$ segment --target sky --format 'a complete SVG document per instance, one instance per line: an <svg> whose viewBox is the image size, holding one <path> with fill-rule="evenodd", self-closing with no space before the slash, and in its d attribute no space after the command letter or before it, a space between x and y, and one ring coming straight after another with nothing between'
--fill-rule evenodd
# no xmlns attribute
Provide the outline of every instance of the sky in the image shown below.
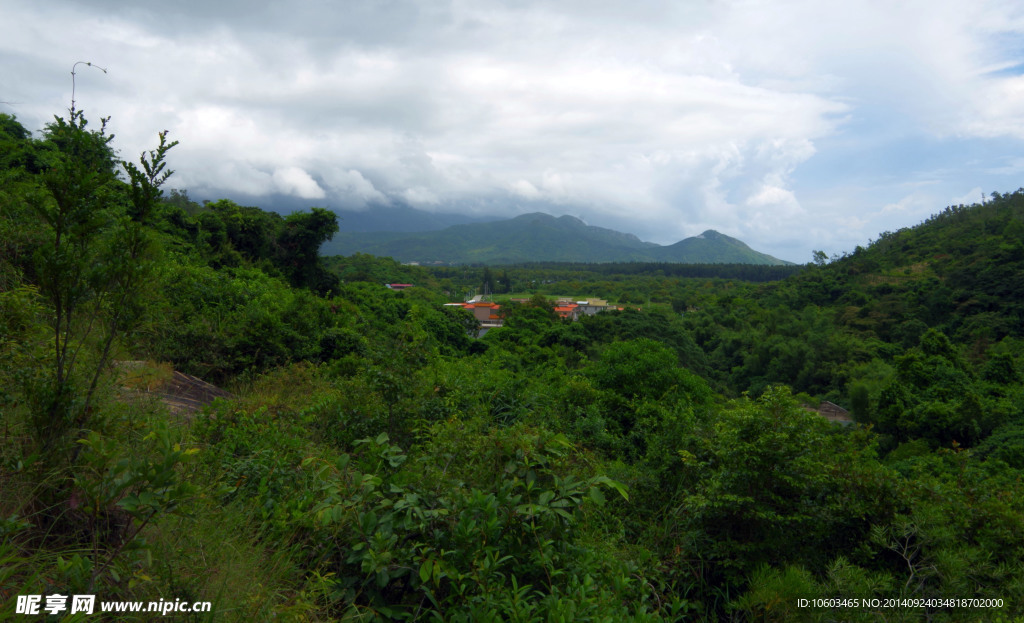
<svg viewBox="0 0 1024 623"><path fill-rule="evenodd" d="M915 225L949 205L978 203L993 192L1011 192L1024 185L1024 4L1016 0L805 0L549 1L378 0L204 1L0 0L0 108L34 132L70 107L73 65L76 106L95 124L110 115L115 147L126 160L156 146L160 130L181 143L168 155L175 174L168 183L197 199L227 198L267 208L284 199L335 209L375 210L389 205L496 218L537 211L573 216L665 245L713 228L781 259L806 264L816 249L835 256L867 244L881 233Z"/></svg>

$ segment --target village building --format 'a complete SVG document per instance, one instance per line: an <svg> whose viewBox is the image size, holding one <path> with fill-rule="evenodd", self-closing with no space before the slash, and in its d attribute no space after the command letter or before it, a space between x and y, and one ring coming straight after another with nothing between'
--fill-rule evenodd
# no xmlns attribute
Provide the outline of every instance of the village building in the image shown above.
<svg viewBox="0 0 1024 623"><path fill-rule="evenodd" d="M609 306L606 300L594 298L583 301L578 301L577 304L579 309L578 314L581 315L593 315L608 310Z"/></svg>
<svg viewBox="0 0 1024 623"><path fill-rule="evenodd" d="M563 305L556 305L554 308L554 312L559 315L560 318L565 319L577 320L579 316L579 304L574 303Z"/></svg>
<svg viewBox="0 0 1024 623"><path fill-rule="evenodd" d="M469 311L480 324L479 329L474 337L482 337L490 329L502 326L503 322L501 310L501 306L492 302L478 300L478 297L474 297L474 299L466 303L448 303L444 305L447 307L460 307Z"/></svg>

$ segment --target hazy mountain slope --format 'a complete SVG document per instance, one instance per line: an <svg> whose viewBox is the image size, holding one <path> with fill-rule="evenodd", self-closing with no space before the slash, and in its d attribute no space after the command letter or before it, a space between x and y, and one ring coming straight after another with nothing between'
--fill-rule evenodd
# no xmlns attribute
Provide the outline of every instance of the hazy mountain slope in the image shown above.
<svg viewBox="0 0 1024 623"><path fill-rule="evenodd" d="M492 218L476 218L460 214L448 213L434 213L416 209L408 206L398 205L399 206L379 207L362 211L344 210L335 210L342 230L349 232L416 232L435 231L462 224L484 222L496 220Z"/></svg>
<svg viewBox="0 0 1024 623"><path fill-rule="evenodd" d="M365 209L359 210L327 205L319 206L329 208L337 215L340 228L344 232L402 232L409 233L441 230L455 225L488 222L500 219L496 217L479 217L449 212L430 212L399 203L388 205L372 205ZM306 211L311 207L310 200L288 196L242 196L234 196L234 200L245 205L258 205L266 210L285 215L298 211Z"/></svg>
<svg viewBox="0 0 1024 623"><path fill-rule="evenodd" d="M571 216L556 217L541 213L531 213L503 221L458 225L440 231L411 234L388 232L339 234L321 250L325 254L349 255L359 252L391 257L404 262L484 263L497 264L537 261L593 262L660 261L665 262L783 264L787 262L754 251L740 241L710 230L698 236L666 247L643 241L633 235L588 225Z"/></svg>

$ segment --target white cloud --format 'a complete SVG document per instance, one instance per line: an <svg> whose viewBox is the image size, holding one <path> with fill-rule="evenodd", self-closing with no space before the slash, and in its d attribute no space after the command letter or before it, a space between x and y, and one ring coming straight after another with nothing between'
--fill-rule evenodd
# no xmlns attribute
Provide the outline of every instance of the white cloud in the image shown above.
<svg viewBox="0 0 1024 623"><path fill-rule="evenodd" d="M354 198L356 202L346 202L347 206L362 208L369 202L387 203L387 198L368 180L357 170L330 169L324 175L324 181L333 192L341 196Z"/></svg>
<svg viewBox="0 0 1024 623"><path fill-rule="evenodd" d="M864 229L864 228L869 222L866 218L862 218L857 216L849 216L847 217L840 218L836 221L844 228L850 230L855 230L859 231Z"/></svg>
<svg viewBox="0 0 1024 623"><path fill-rule="evenodd" d="M950 199L950 205L972 205L985 202L986 198L981 187L975 187L965 194L959 197L954 197Z"/></svg>
<svg viewBox="0 0 1024 623"><path fill-rule="evenodd" d="M886 204L880 211L881 214L901 213L909 215L922 214L935 209L935 204L933 199L925 193L916 192L902 198L897 202Z"/></svg>
<svg viewBox="0 0 1024 623"><path fill-rule="evenodd" d="M538 199L540 196L540 191L532 184L529 181L520 179L514 182L510 185L510 191L527 199Z"/></svg>
<svg viewBox="0 0 1024 623"><path fill-rule="evenodd" d="M272 177L277 189L280 193L306 199L322 199L327 195L316 181L303 169L296 167L286 167L275 170Z"/></svg>
<svg viewBox="0 0 1024 623"><path fill-rule="evenodd" d="M402 192L402 198L412 205L417 207L435 205L441 201L434 192L429 189L421 187L409 188Z"/></svg>
<svg viewBox="0 0 1024 623"><path fill-rule="evenodd" d="M175 179L176 183L185 182L184 187L204 191L214 188L231 193L237 193L254 196L268 195L277 191L277 187L270 173L258 169L244 162L232 161L217 162L210 170L205 171L200 175L190 172L183 179Z"/></svg>
<svg viewBox="0 0 1024 623"><path fill-rule="evenodd" d="M827 235L846 244L830 227L877 231L942 208L940 201L979 185L1004 192L1020 168L1014 160L1024 138L1024 77L1014 74L1024 22L1024 7L1014 0L911 0L901 3L739 0L709 3L481 2L424 3L411 0L273 4L184 1L158 7L101 0L8 1L0 30L0 100L34 130L70 101L69 65L86 59L108 68L109 75L80 73L75 97L93 118L109 114L124 155L150 148L162 128L182 143L171 154L175 184L215 193L281 193L354 207L400 200L431 209L543 210L570 212L664 243L714 228L778 248ZM942 169L949 185L909 195L903 182ZM947 141L931 154L906 147L930 140ZM869 189L838 197L823 186ZM966 140L991 141L972 151L957 149Z"/></svg>
<svg viewBox="0 0 1024 623"><path fill-rule="evenodd" d="M758 208L769 207L777 208L779 213L789 216L800 215L804 213L799 204L793 192L780 187L765 185L758 192L747 200L747 205Z"/></svg>
<svg viewBox="0 0 1024 623"><path fill-rule="evenodd" d="M972 107L966 111L967 116L962 125L964 131L971 134L987 137L1010 136L1024 139L1024 75L991 79L980 85L978 96L972 102Z"/></svg>

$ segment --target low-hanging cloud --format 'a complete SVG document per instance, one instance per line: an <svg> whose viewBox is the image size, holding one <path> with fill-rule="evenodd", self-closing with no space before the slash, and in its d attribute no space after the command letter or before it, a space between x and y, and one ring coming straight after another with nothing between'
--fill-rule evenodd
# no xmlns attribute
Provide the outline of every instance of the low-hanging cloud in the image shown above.
<svg viewBox="0 0 1024 623"><path fill-rule="evenodd" d="M78 75L75 99L94 117L112 115L118 144L127 155L151 146L157 131L168 129L181 143L172 154L176 183L207 194L288 195L330 206L363 209L396 202L430 210L463 210L502 216L538 209L585 216L592 224L613 226L665 244L712 227L788 259L805 260L811 248L845 251L868 236L976 189L1007 190L1013 160L1024 138L1024 88L1012 39L1024 33L1024 12L1013 1L914 0L896 5L859 0L844 3L739 1L681 3L523 2L439 3L354 1L330 4L299 1L284 5L186 1L170 4L11 0L0 28L0 99L32 129L67 107L71 63L84 59L108 68L110 74Z"/></svg>
<svg viewBox="0 0 1024 623"><path fill-rule="evenodd" d="M306 171L297 167L283 167L275 170L272 176L277 191L282 194L289 195L305 199L321 199L326 197L326 193L312 177Z"/></svg>

